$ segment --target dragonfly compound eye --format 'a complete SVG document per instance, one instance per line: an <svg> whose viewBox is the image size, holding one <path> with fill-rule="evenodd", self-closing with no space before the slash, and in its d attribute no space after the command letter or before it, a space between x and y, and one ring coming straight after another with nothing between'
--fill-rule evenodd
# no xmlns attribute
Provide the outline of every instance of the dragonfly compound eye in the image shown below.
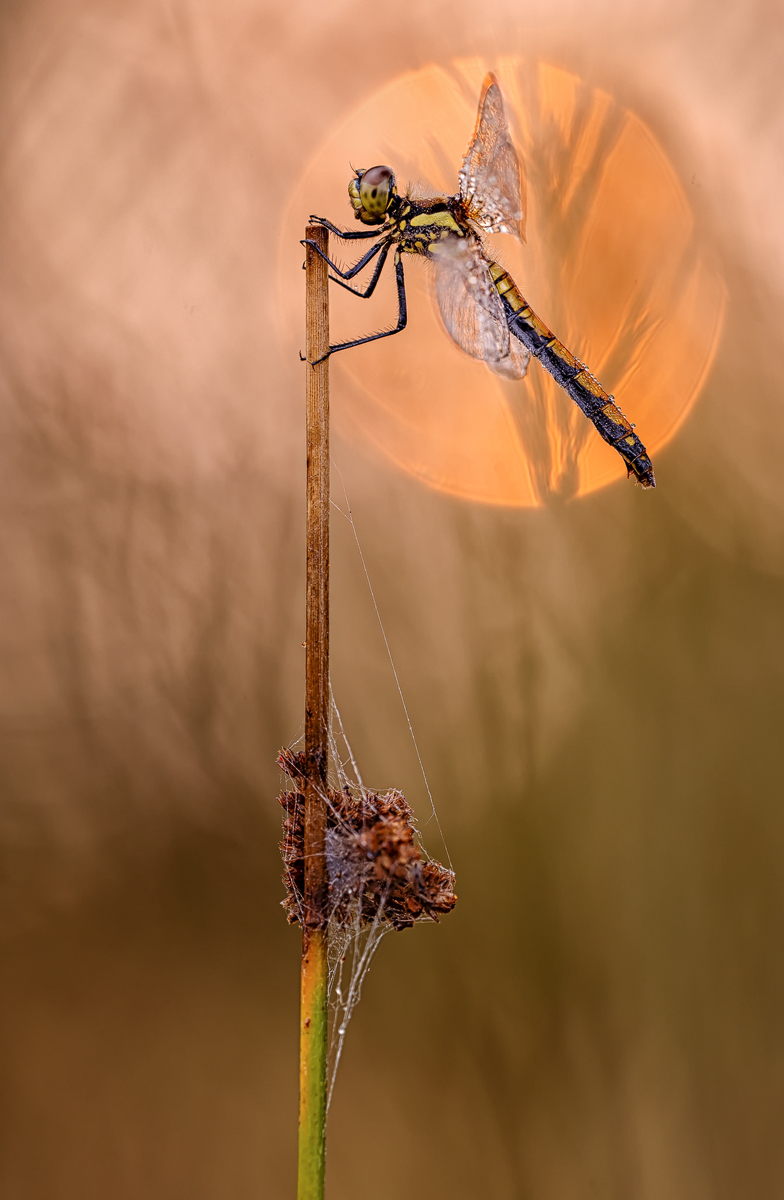
<svg viewBox="0 0 784 1200"><path fill-rule="evenodd" d="M359 173L357 179L351 181L349 192L352 203L360 219L365 223L371 224L382 223L395 193L395 175L389 167L380 165ZM354 199L357 193L359 201L359 210Z"/></svg>

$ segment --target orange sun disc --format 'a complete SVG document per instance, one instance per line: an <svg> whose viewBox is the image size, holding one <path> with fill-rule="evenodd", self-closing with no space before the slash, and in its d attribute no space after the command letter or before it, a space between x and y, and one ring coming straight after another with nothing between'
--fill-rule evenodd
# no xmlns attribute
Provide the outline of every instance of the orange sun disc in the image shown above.
<svg viewBox="0 0 784 1200"><path fill-rule="evenodd" d="M279 276L282 315L289 328L302 328L301 237L307 214L315 212L346 228L355 229L346 191L352 168L388 163L396 173L399 192L410 182L420 191L455 194L458 171L474 128L477 100L488 67L496 73L504 98L509 125L527 179L527 245L508 235L484 238L488 253L508 269L535 312L592 372L634 424L656 467L656 452L673 436L700 392L716 353L727 295L720 275L699 244L692 211L671 163L645 123L606 94L562 69L508 57L493 64L467 59L401 76L361 103L324 142L296 187L282 225ZM404 256L409 309L408 327L400 335L343 352L332 359L334 419L341 433L387 458L428 485L467 499L498 505L529 506L584 494L626 476L623 461L534 359L523 381L506 381L456 347L442 327L430 294L430 264ZM366 302L331 286L332 342L393 326L397 310L391 269ZM330 255L347 264L370 243L342 243L330 237Z"/></svg>

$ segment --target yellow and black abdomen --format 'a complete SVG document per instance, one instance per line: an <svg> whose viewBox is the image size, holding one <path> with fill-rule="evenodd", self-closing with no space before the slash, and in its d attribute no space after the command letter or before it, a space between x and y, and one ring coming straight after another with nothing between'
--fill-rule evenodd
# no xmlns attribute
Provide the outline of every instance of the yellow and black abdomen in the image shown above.
<svg viewBox="0 0 784 1200"><path fill-rule="evenodd" d="M569 395L592 422L603 439L616 449L625 461L629 473L633 473L643 487L655 487L655 479L652 464L644 445L635 433L631 424L582 363L574 357L534 313L507 272L496 263L490 263L490 273L503 302L510 332L518 338Z"/></svg>

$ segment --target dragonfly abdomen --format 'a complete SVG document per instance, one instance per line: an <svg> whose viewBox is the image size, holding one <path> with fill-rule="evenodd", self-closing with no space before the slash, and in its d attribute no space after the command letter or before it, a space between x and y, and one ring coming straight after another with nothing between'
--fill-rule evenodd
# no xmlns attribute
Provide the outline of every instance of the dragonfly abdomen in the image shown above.
<svg viewBox="0 0 784 1200"><path fill-rule="evenodd" d="M540 362L592 422L603 439L617 450L623 459L629 472L634 474L643 487L655 487L653 467L644 445L635 433L633 427L615 403L581 362L575 358L538 317L524 298L509 274L493 261L489 264L491 276L504 305L509 329Z"/></svg>

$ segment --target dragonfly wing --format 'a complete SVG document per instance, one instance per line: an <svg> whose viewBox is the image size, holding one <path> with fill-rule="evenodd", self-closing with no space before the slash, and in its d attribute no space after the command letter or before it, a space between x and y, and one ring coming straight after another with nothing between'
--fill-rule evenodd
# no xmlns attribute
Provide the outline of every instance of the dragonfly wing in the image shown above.
<svg viewBox="0 0 784 1200"><path fill-rule="evenodd" d="M508 379L521 379L525 376L530 355L518 339L510 336L503 305L489 272L488 265L478 240L470 238L448 238L431 251L436 267L435 292L440 314L446 329L456 344L469 355L483 361L498 374Z"/></svg>
<svg viewBox="0 0 784 1200"><path fill-rule="evenodd" d="M496 373L510 380L520 380L526 375L530 358L530 353L517 338L511 335L509 358L491 365Z"/></svg>
<svg viewBox="0 0 784 1200"><path fill-rule="evenodd" d="M459 173L460 194L472 219L482 231L511 233L525 241L525 193L519 160L509 132L501 91L493 74L487 74L479 104L475 132Z"/></svg>

